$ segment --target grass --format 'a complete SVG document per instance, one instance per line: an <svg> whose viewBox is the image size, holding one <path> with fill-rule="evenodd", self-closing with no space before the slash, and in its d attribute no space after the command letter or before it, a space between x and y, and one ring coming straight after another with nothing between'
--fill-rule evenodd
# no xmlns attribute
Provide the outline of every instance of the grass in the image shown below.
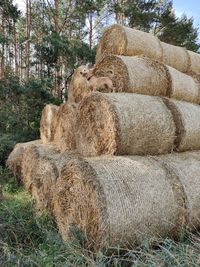
<svg viewBox="0 0 200 267"><path fill-rule="evenodd" d="M192 267L200 267L200 236L196 235L184 235L179 243L167 239L158 243L152 247L147 243L135 250L131 250L115 249L111 256L107 256L100 251L96 256L80 247L78 234L71 244L65 244L58 233L56 226L52 218L47 213L43 213L39 218L34 214L34 202L30 195L23 190L23 188L18 186L10 173L2 167L0 167L0 183L3 188L4 198L0 203L0 267L13 267L17 266L22 267L37 267L69 267L73 266L82 267L90 266L101 267L107 266L118 267L123 267L130 266L139 267L146 266L151 267L155 266L164 267L185 266Z"/></svg>

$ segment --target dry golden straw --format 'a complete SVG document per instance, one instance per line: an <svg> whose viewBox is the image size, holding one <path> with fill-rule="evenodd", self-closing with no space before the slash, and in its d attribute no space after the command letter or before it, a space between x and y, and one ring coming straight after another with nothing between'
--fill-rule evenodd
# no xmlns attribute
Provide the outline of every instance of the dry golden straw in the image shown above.
<svg viewBox="0 0 200 267"><path fill-rule="evenodd" d="M76 106L73 104L66 103L61 105L56 116L54 118L54 122L53 122L55 130L55 132L54 136L53 143L58 150L62 152L70 150L74 150L76 148L75 135L75 129L74 129L76 114Z"/></svg>
<svg viewBox="0 0 200 267"><path fill-rule="evenodd" d="M118 245L130 248L147 240L152 240L155 238L178 238L185 229L194 230L198 229L200 225L199 217L200 213L199 193L200 191L200 152L190 153L184 153L167 155L158 157L142 157L138 156L122 157L113 157L105 156L80 160L75 159L70 161L65 165L57 182L56 191L54 198L54 212L58 226L64 240L69 241L72 237L71 229L74 225L80 230L85 238L85 246L90 249L95 250L101 249L108 246L114 247Z"/></svg>
<svg viewBox="0 0 200 267"><path fill-rule="evenodd" d="M36 144L40 144L41 142L41 140L34 140L36 141L32 141L24 143L20 143L16 144L13 150L10 154L6 162L6 165L8 168L14 175L17 179L18 182L21 182L23 178L22 177L22 160L24 152L25 149L31 145Z"/></svg>
<svg viewBox="0 0 200 267"><path fill-rule="evenodd" d="M176 134L176 129L174 120L171 112L161 98L157 97L125 93L111 94L94 93L82 101L77 112L77 128L76 132L77 146L78 151L85 156L92 156L104 154L119 155L127 154L131 155L135 154L140 155L144 155L149 154L153 155L165 153L172 151Z"/></svg>
<svg viewBox="0 0 200 267"><path fill-rule="evenodd" d="M56 115L58 111L59 107L55 105L49 104L44 107L44 108L41 115L40 128L40 137L42 141L42 143L47 144L53 141L54 136L55 132L55 130L53 122Z"/></svg>
<svg viewBox="0 0 200 267"><path fill-rule="evenodd" d="M129 92L150 95L165 96L178 99L179 100L184 100L189 102L200 103L200 81L173 68L157 61L150 59L146 57L142 57L134 56L136 57L108 55L104 57L101 61L97 63L93 72L95 76L99 77L103 76L105 77L109 77L112 81L116 92ZM110 92L108 88L106 92Z"/></svg>
<svg viewBox="0 0 200 267"><path fill-rule="evenodd" d="M200 73L200 55L196 53L189 51L182 47L175 46L161 42L159 40L157 37L149 33L147 33L119 25L114 25L106 29L100 41L97 51L96 62L98 62L106 55L110 55L110 54L130 56L143 55L153 59L158 60L175 68L180 71L188 73Z"/></svg>

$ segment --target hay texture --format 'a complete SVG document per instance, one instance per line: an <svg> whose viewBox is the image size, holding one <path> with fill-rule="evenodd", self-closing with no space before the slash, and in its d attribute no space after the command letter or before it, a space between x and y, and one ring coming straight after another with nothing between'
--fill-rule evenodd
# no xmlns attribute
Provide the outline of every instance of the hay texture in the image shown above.
<svg viewBox="0 0 200 267"><path fill-rule="evenodd" d="M69 241L72 237L71 230L74 225L80 230L85 238L85 243L86 247L93 250L97 250L109 246L114 247L118 246L131 248L135 245L141 244L143 241L152 240L155 238L178 238L188 226L199 227L200 223L196 218L199 218L200 206L198 196L200 189L199 175L200 171L200 160L189 158L189 160L182 160L177 154L177 161L172 155L165 165L165 159L163 155L161 159L155 159L151 157L132 156L128 157L105 157L88 158L84 160L72 160L66 164L62 171L57 183L54 205L54 211L58 226L64 240Z"/></svg>
<svg viewBox="0 0 200 267"><path fill-rule="evenodd" d="M101 39L97 51L96 60L97 64L103 57L111 54L118 55L130 56L143 55L148 57L162 62L173 67L182 72L191 73L200 73L200 55L181 47L175 46L162 42L155 36L149 33L142 32L135 29L131 29L120 25L114 25L106 29Z"/></svg>
<svg viewBox="0 0 200 267"><path fill-rule="evenodd" d="M85 97L91 93L91 89L89 85L89 83L86 77L87 73L88 75L89 69L85 66L79 66L75 71L72 77L72 79L70 83L68 95L68 101L71 103L78 103Z"/></svg>
<svg viewBox="0 0 200 267"><path fill-rule="evenodd" d="M28 191L31 193L33 193L33 182L35 178L33 174L37 168L39 158L48 154L52 155L56 153L58 153L53 146L45 144L36 144L27 147L24 152L22 160L22 171L23 183L27 191Z"/></svg>
<svg viewBox="0 0 200 267"><path fill-rule="evenodd" d="M41 140L35 140L33 141L32 141L24 143L20 143L16 144L14 148L10 154L6 162L6 165L9 170L13 173L19 183L21 183L22 179L22 160L25 149L30 146L36 144L40 144L41 142Z"/></svg>
<svg viewBox="0 0 200 267"><path fill-rule="evenodd" d="M55 132L53 141L53 145L61 152L64 152L69 150L73 150L76 148L75 133L74 124L75 126L76 110L76 105L72 104L71 104L67 103L61 105L59 109L57 114L54 119L55 128Z"/></svg>
<svg viewBox="0 0 200 267"><path fill-rule="evenodd" d="M151 34L140 31L119 25L113 25L106 30L103 35L100 41L97 51L96 58L96 62L100 61L104 56L112 54L117 55L124 55L128 56L145 55L150 58L157 59L162 59L162 48L159 41L156 37Z"/></svg>
<svg viewBox="0 0 200 267"><path fill-rule="evenodd" d="M144 155L149 154L153 155L170 152L173 148L176 132L175 124L171 112L164 103L161 98L127 93L109 94L94 93L82 101L77 112L77 128L76 132L77 148L80 153L86 156L92 156L104 154L119 155L130 154Z"/></svg>
<svg viewBox="0 0 200 267"><path fill-rule="evenodd" d="M190 76L178 71L171 67L157 61L143 57L139 57L119 56L111 55L103 58L95 67L93 71L94 75L98 77L109 77L112 81L116 92L129 92L150 95L165 96L196 103L200 102L199 96L200 92L200 82ZM110 92L108 87L106 92Z"/></svg>
<svg viewBox="0 0 200 267"><path fill-rule="evenodd" d="M55 132L55 128L53 122L55 117L56 117L59 107L55 105L49 104L44 107L44 108L41 115L40 126L40 137L42 141L42 143L47 144L53 141L54 136Z"/></svg>
<svg viewBox="0 0 200 267"><path fill-rule="evenodd" d="M200 149L200 119L199 121L200 115L200 106L198 105L182 101L170 100L171 105L170 106L171 111L174 113L174 117L177 129L178 129L178 133L177 138L178 142L176 142L176 149L179 151L196 150Z"/></svg>

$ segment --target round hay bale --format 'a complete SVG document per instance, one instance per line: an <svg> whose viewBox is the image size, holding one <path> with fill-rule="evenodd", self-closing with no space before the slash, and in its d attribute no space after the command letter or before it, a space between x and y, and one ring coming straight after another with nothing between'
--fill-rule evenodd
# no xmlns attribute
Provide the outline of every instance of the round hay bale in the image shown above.
<svg viewBox="0 0 200 267"><path fill-rule="evenodd" d="M68 102L66 103L61 105L59 109L57 114L54 119L55 127L55 132L54 136L53 143L58 150L62 152L70 150L74 150L76 148L75 131L74 127L75 123L76 113L76 106L73 104L69 104Z"/></svg>
<svg viewBox="0 0 200 267"><path fill-rule="evenodd" d="M42 141L42 143L47 144L53 141L55 130L53 123L54 119L55 118L59 108L58 106L50 104L49 104L44 107L44 108L41 115L40 126L40 137Z"/></svg>
<svg viewBox="0 0 200 267"><path fill-rule="evenodd" d="M119 155L130 154L143 155L150 154L155 155L169 152L172 150L175 137L176 130L172 114L167 107L161 98L156 97L125 93L109 94L95 93L84 99L79 106L77 113L77 128L76 132L77 148L80 153L86 156L92 156L104 154Z"/></svg>
<svg viewBox="0 0 200 267"><path fill-rule="evenodd" d="M112 54L119 55L133 56L140 55L145 55L150 58L161 60L162 58L162 48L159 39L151 34L119 25L113 25L106 30L103 35L98 46L96 56L96 62L100 61L103 56Z"/></svg>
<svg viewBox="0 0 200 267"><path fill-rule="evenodd" d="M22 180L22 160L24 152L25 149L30 146L36 144L36 145L41 143L41 140L35 140L33 141L32 141L24 143L20 143L16 144L13 150L10 154L6 162L6 167L13 173L16 178L19 184Z"/></svg>
<svg viewBox="0 0 200 267"><path fill-rule="evenodd" d="M162 62L182 72L186 72L189 70L190 64L190 58L188 52L185 48L172 45L162 42L161 43L161 44L163 52Z"/></svg>
<svg viewBox="0 0 200 267"><path fill-rule="evenodd" d="M62 168L66 162L75 157L75 153L72 152L60 154L61 153L52 153L52 150L49 150L49 153L45 154L41 153L38 158L37 163L37 167L33 169L32 173L33 181L32 190L32 194L36 201L35 205L37 212L41 213L42 211L47 210L51 213L52 213L53 201L53 196L56 186L56 182L58 178Z"/></svg>
<svg viewBox="0 0 200 267"><path fill-rule="evenodd" d="M131 248L135 245L141 244L143 241L165 237L175 238L179 237L184 228L187 214L185 207L185 197L177 185L179 182L176 177L157 161L147 157L133 157L109 157L89 158L85 160L72 160L65 165L57 182L56 191L54 198L54 213L60 231L64 240L69 241L72 237L71 229L75 226L80 230L85 240L85 245L88 249L97 250L108 246L113 247L119 246Z"/></svg>
<svg viewBox="0 0 200 267"><path fill-rule="evenodd" d="M200 184L199 173L200 175L200 151L195 152L191 152L175 153L157 157L157 160L162 161L168 169L175 173L180 181L183 187L186 196L185 203L188 212L186 221L188 230L192 231L196 231L200 229L200 220L199 222L200 214L200 204L199 200Z"/></svg>
<svg viewBox="0 0 200 267"><path fill-rule="evenodd" d="M200 109L199 105L194 104L182 101L178 101L170 99L172 110L175 114L174 118L177 125L177 128L179 128L178 141L176 145L176 149L179 151L196 150L200 149Z"/></svg>
<svg viewBox="0 0 200 267"><path fill-rule="evenodd" d="M109 77L112 81L116 92L128 92L144 94L151 95L159 95L166 96L170 88L170 81L166 67L162 63L146 58L142 57L138 57L120 56L111 55L103 58L95 67L94 71L94 75L98 77Z"/></svg>
<svg viewBox="0 0 200 267"><path fill-rule="evenodd" d="M182 100L195 103L200 103L200 79L199 81L196 79L177 70L169 66L166 66L167 70L168 70L169 76L168 76L171 82L168 96L171 98L174 98L178 100Z"/></svg>
<svg viewBox="0 0 200 267"><path fill-rule="evenodd" d="M190 68L189 70L190 72L200 74L200 55L197 53L190 51L188 51L190 58Z"/></svg>
<svg viewBox="0 0 200 267"><path fill-rule="evenodd" d="M33 182L35 178L35 177L33 174L38 164L38 159L43 155L52 154L56 153L56 150L51 145L37 144L38 145L34 144L36 145L31 145L26 148L23 155L22 162L22 171L23 183L27 191L31 192L32 194L33 188Z"/></svg>

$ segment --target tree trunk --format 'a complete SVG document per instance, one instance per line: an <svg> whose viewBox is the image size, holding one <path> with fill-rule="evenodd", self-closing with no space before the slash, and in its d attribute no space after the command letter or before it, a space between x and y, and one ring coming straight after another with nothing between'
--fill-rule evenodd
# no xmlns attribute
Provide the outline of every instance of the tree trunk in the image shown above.
<svg viewBox="0 0 200 267"><path fill-rule="evenodd" d="M28 80L29 80L30 72L30 35L31 19L31 0L26 0L26 42L25 63L26 67L25 72L25 79Z"/></svg>

